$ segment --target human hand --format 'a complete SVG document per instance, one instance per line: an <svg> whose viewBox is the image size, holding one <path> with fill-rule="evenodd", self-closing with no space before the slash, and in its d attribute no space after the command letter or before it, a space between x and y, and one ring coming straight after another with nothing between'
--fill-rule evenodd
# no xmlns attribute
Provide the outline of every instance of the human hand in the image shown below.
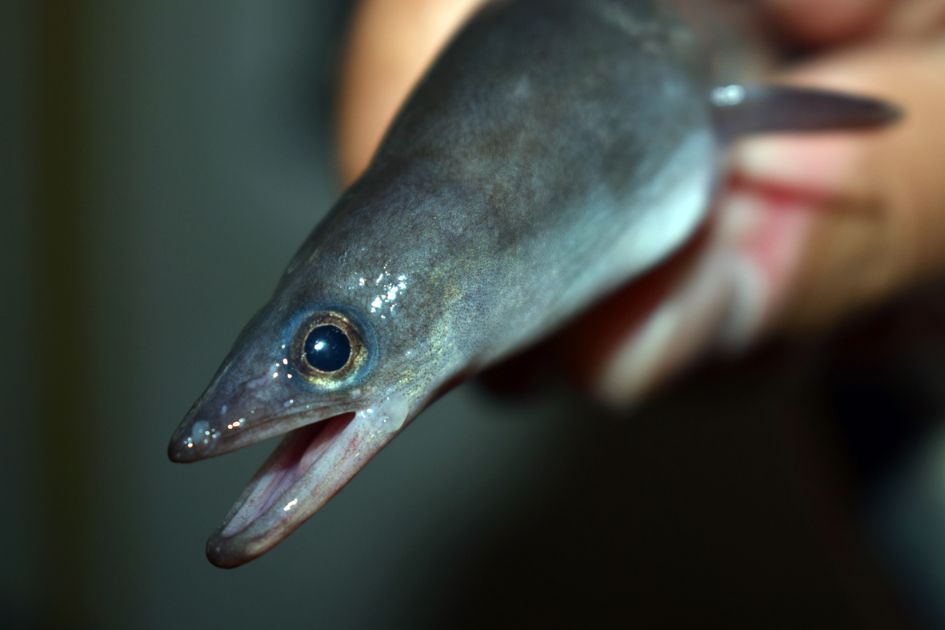
<svg viewBox="0 0 945 630"><path fill-rule="evenodd" d="M731 181L705 229L680 254L604 302L558 336L549 348L566 347L576 377L604 400L618 404L636 400L710 348L740 348L771 332L800 331L826 326L867 305L945 270L945 126L938 119L945 105L945 0L768 0L766 8L772 24L788 45L817 51L814 56L773 79L881 97L904 108L907 118L893 129L870 133L766 136L741 143L734 150ZM343 74L338 127L339 157L343 179L350 183L366 165L397 108L437 52L482 0L362 0L355 20Z"/></svg>

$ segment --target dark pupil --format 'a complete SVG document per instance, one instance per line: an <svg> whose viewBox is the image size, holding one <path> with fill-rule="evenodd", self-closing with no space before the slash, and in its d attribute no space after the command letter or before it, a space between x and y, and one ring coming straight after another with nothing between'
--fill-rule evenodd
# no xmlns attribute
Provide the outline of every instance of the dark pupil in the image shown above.
<svg viewBox="0 0 945 630"><path fill-rule="evenodd" d="M325 372L334 372L345 366L351 356L351 346L347 335L335 325L324 325L317 327L310 332L305 342L304 349L306 359L313 368Z"/></svg>

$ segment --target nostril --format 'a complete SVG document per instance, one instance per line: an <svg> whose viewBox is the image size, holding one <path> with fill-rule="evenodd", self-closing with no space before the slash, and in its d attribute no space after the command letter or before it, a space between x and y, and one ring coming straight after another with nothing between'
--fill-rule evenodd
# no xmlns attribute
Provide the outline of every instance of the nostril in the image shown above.
<svg viewBox="0 0 945 630"><path fill-rule="evenodd" d="M199 448L206 447L213 436L211 431L209 422L202 420L197 420L192 425L190 435L185 438L184 443L187 448Z"/></svg>
<svg viewBox="0 0 945 630"><path fill-rule="evenodd" d="M190 423L183 423L174 434L168 447L168 457L174 462L190 462L205 456L220 434L207 420L197 420Z"/></svg>

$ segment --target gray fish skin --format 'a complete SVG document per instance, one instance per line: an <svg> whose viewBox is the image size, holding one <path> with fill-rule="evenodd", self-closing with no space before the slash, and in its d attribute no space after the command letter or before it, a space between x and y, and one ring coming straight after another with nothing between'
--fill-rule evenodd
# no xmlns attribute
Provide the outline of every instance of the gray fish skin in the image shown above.
<svg viewBox="0 0 945 630"><path fill-rule="evenodd" d="M275 435L291 432L253 480L206 547L210 560L221 567L237 566L264 553L314 513L444 388L553 331L602 296L661 261L686 240L704 218L717 175L719 144L713 128L713 58L689 24L678 19L668 3L639 0L517 0L489 4L466 26L419 85L395 121L368 171L347 191L294 257L271 299L244 330L205 393L196 402L170 441L170 459L187 462L218 455ZM341 312L359 332L367 356L360 370L336 382L313 381L300 366L299 337L309 319L323 312Z"/></svg>

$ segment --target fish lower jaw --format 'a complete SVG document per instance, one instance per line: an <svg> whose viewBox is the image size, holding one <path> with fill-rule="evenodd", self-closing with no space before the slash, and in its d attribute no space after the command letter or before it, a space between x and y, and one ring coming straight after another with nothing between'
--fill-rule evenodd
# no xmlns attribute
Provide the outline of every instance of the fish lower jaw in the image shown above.
<svg viewBox="0 0 945 630"><path fill-rule="evenodd" d="M220 531L221 536L232 536L244 530L254 521L267 511L294 486L326 447L328 442L354 418L355 414L350 412L293 430L286 436L260 472L263 473L249 485L250 495L239 502L235 513L228 517L228 523ZM283 507L284 511L291 509L290 502Z"/></svg>
<svg viewBox="0 0 945 630"><path fill-rule="evenodd" d="M368 461L401 430L407 419L405 405L388 405L380 407L340 414L289 432L252 479L219 528L207 541L207 557L214 565L224 568L240 566L271 549L309 518L340 490Z"/></svg>

